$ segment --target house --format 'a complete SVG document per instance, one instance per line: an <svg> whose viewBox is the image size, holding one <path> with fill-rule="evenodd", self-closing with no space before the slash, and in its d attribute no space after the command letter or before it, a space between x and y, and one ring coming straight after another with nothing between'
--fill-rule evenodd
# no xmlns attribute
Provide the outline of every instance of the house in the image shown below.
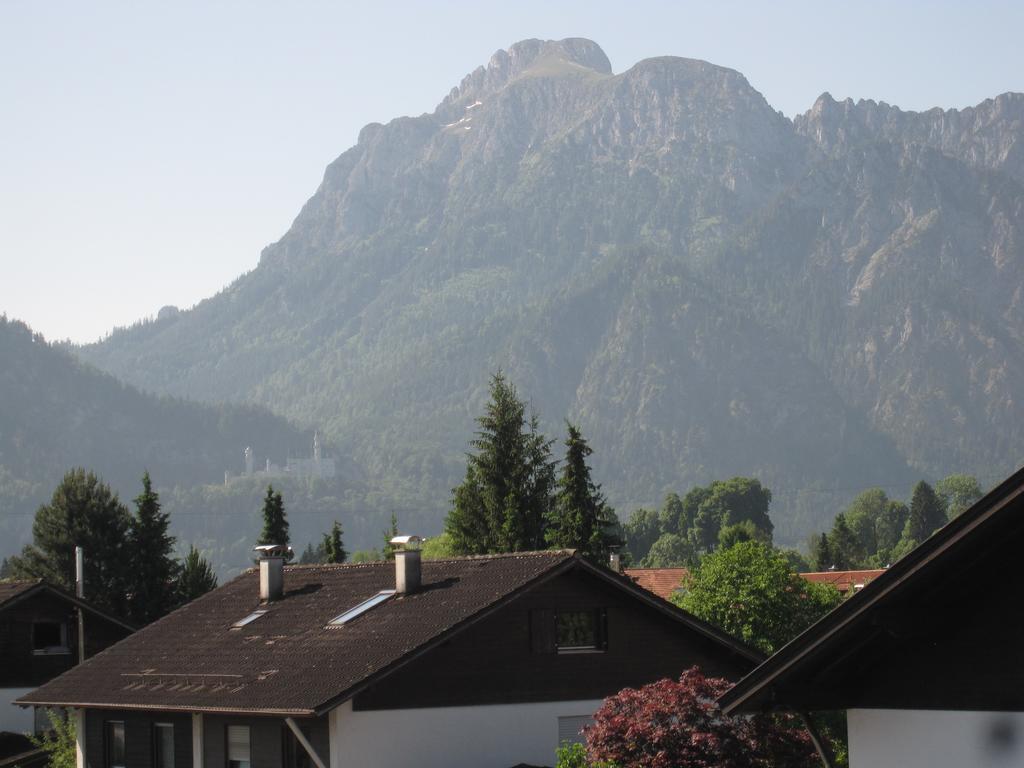
<svg viewBox="0 0 1024 768"><path fill-rule="evenodd" d="M642 587L666 600L671 599L674 594L682 590L682 581L689 575L686 568L627 568L622 572ZM873 570L831 571L800 573L801 578L814 583L825 583L834 585L843 597L859 590L879 575L885 572L883 568Z"/></svg>
<svg viewBox="0 0 1024 768"><path fill-rule="evenodd" d="M399 549L394 562L284 567L280 550L270 548L254 569L178 610L20 700L25 704L72 707L80 731L81 765L144 768L262 768L272 766L388 766L504 768L518 764L552 765L559 740L574 738L605 697L627 686L638 686L698 664L710 673L737 679L760 660L756 652L606 568L598 567L565 550L420 562L418 549Z"/></svg>
<svg viewBox="0 0 1024 768"><path fill-rule="evenodd" d="M813 583L829 584L835 587L844 597L857 592L880 575L884 573L886 569L863 569L859 570L832 570L817 572L805 572L800 574L801 578Z"/></svg>
<svg viewBox="0 0 1024 768"><path fill-rule="evenodd" d="M630 568L624 569L623 573L640 586L666 600L670 599L676 592L680 590L683 579L688 576L688 568Z"/></svg>
<svg viewBox="0 0 1024 768"><path fill-rule="evenodd" d="M940 768L970 766L1024 766L1024 617L1015 579L1024 547L1024 471L1020 470L762 664L720 699L726 712L847 710L850 768L884 766Z"/></svg>
<svg viewBox="0 0 1024 768"><path fill-rule="evenodd" d="M0 581L0 684L0 765L16 754L23 763L23 754L34 749L24 734L38 733L49 726L44 712L13 705L15 700L71 668L78 662L78 612L82 611L85 630L84 654L92 656L131 633L132 626L56 586L41 580Z"/></svg>

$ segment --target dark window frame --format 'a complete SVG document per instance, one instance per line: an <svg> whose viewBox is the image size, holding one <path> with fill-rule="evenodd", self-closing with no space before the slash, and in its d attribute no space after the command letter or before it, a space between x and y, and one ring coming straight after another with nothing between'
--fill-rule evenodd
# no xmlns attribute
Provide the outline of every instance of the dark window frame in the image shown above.
<svg viewBox="0 0 1024 768"><path fill-rule="evenodd" d="M554 610L554 629L555 649L556 653L564 655L594 653L604 653L607 649L607 609L599 607L574 607ZM560 616L569 614L588 614L592 623L593 635L594 639L593 644L581 645L566 645L561 642L560 631Z"/></svg>
<svg viewBox="0 0 1024 768"><path fill-rule="evenodd" d="M126 724L124 720L105 720L103 728L104 754L104 764L106 768L127 768L127 737ZM114 748L112 734L112 730L114 726L120 726L121 736L121 745L122 753L120 762L114 762Z"/></svg>
<svg viewBox="0 0 1024 768"><path fill-rule="evenodd" d="M31 633L32 655L65 655L70 654L68 623L67 621L40 620L32 622ZM37 638L37 628L43 627L56 628L58 637L57 644L50 643L43 646ZM49 639L53 639L51 630Z"/></svg>
<svg viewBox="0 0 1024 768"><path fill-rule="evenodd" d="M151 723L152 765L156 768L174 768L177 761L177 755L175 745L175 727L173 722L161 721ZM164 765L160 759L160 743L158 738L158 734L165 729L169 732L171 747L171 754L172 760L171 765Z"/></svg>

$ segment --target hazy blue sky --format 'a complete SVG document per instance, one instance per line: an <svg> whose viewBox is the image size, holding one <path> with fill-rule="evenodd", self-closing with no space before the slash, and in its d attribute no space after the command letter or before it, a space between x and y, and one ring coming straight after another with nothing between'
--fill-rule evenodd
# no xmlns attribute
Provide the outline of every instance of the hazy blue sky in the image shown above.
<svg viewBox="0 0 1024 768"><path fill-rule="evenodd" d="M0 312L26 321L49 337L88 341L170 304L189 307L256 265L262 247L279 238L319 183L324 166L352 144L365 123L430 111L463 76L517 39L586 36L601 44L618 73L644 58L666 54L700 58L737 69L787 116L806 110L820 93L883 100L906 109L968 106L1007 90L1024 90L1024 3L910 2L618 2L328 3L306 2L47 2L43 0L0 0Z"/></svg>

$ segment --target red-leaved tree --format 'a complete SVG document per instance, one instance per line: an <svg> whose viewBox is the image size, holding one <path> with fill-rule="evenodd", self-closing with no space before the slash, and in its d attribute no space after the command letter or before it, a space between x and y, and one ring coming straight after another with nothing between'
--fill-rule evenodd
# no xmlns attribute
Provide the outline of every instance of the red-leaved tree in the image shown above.
<svg viewBox="0 0 1024 768"><path fill-rule="evenodd" d="M637 689L628 688L607 699L595 715L595 724L585 730L589 760L595 763L606 761L620 768L764 768L772 766L791 768L813 768L818 762L810 736L794 717L763 715L728 717L715 702L732 684L726 679L705 677L696 666L682 674L678 681L665 679Z"/></svg>

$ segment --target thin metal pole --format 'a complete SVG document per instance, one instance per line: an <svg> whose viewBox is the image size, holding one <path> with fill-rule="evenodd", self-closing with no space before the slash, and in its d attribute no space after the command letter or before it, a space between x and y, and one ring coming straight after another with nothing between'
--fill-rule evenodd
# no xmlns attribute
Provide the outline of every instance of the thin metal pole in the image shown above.
<svg viewBox="0 0 1024 768"><path fill-rule="evenodd" d="M76 596L80 599L84 599L84 552L82 546L76 546L75 551L76 585ZM78 629L78 662L82 663L85 659L84 609L79 605L77 609Z"/></svg>

